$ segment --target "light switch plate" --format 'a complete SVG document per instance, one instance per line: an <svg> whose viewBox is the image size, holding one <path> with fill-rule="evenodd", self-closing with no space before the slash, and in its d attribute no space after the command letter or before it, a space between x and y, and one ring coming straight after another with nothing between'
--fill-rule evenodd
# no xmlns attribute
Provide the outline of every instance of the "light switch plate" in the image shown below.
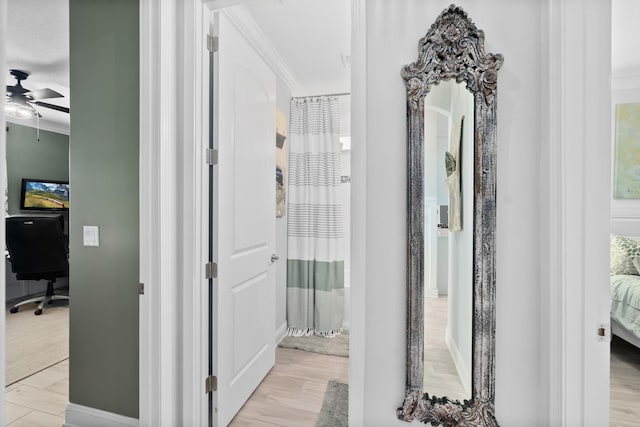
<svg viewBox="0 0 640 427"><path fill-rule="evenodd" d="M99 245L99 226L83 226L83 246L98 247Z"/></svg>

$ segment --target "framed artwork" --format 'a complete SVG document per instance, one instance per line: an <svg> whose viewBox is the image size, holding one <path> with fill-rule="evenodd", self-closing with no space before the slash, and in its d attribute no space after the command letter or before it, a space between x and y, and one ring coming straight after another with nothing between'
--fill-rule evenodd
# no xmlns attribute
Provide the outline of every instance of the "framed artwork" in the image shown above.
<svg viewBox="0 0 640 427"><path fill-rule="evenodd" d="M613 185L613 196L617 199L640 199L640 103L616 104L615 123L615 145L614 162Z"/></svg>
<svg viewBox="0 0 640 427"><path fill-rule="evenodd" d="M276 118L276 217L281 217L285 215L286 201L286 188L285 184L286 170L286 164L287 160L286 153L286 125L287 121L284 113L278 110L275 111Z"/></svg>

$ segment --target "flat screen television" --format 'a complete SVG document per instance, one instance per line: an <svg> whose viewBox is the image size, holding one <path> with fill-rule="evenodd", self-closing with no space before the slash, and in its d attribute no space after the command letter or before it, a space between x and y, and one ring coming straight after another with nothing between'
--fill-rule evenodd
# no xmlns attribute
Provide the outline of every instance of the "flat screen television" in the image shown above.
<svg viewBox="0 0 640 427"><path fill-rule="evenodd" d="M58 211L68 211L69 207L69 183L65 181L59 181L43 179L39 179L23 178L22 181L20 207L21 210Z"/></svg>

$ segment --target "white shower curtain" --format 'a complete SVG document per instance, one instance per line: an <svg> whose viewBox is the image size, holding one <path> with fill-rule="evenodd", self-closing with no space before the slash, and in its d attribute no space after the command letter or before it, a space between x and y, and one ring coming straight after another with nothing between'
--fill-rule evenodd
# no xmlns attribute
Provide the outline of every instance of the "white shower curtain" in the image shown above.
<svg viewBox="0 0 640 427"><path fill-rule="evenodd" d="M297 336L313 334L332 337L341 333L344 304L344 270L342 208L340 201L341 169L341 160L339 136L339 100L334 97L315 97L291 100L291 112L289 165L288 232L287 289L287 307L288 335Z"/></svg>

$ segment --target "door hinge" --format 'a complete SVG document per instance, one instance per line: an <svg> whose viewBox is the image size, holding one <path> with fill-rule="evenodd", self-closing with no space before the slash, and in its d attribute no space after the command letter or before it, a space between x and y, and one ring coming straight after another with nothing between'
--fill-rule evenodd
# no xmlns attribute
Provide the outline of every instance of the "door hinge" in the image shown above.
<svg viewBox="0 0 640 427"><path fill-rule="evenodd" d="M218 164L218 150L209 148L206 153L206 158L207 164L212 166Z"/></svg>
<svg viewBox="0 0 640 427"><path fill-rule="evenodd" d="M219 40L217 36L215 36L207 35L207 50L212 53L218 51L219 45Z"/></svg>
<svg viewBox="0 0 640 427"><path fill-rule="evenodd" d="M209 393L215 391L217 391L217 377L215 376L208 376L205 381L205 393Z"/></svg>
<svg viewBox="0 0 640 427"><path fill-rule="evenodd" d="M206 265L205 271L206 279L212 279L217 278L218 272L218 268L217 263L212 262L208 262Z"/></svg>
<svg viewBox="0 0 640 427"><path fill-rule="evenodd" d="M144 283L139 283L138 286L138 291L139 295L144 295Z"/></svg>

